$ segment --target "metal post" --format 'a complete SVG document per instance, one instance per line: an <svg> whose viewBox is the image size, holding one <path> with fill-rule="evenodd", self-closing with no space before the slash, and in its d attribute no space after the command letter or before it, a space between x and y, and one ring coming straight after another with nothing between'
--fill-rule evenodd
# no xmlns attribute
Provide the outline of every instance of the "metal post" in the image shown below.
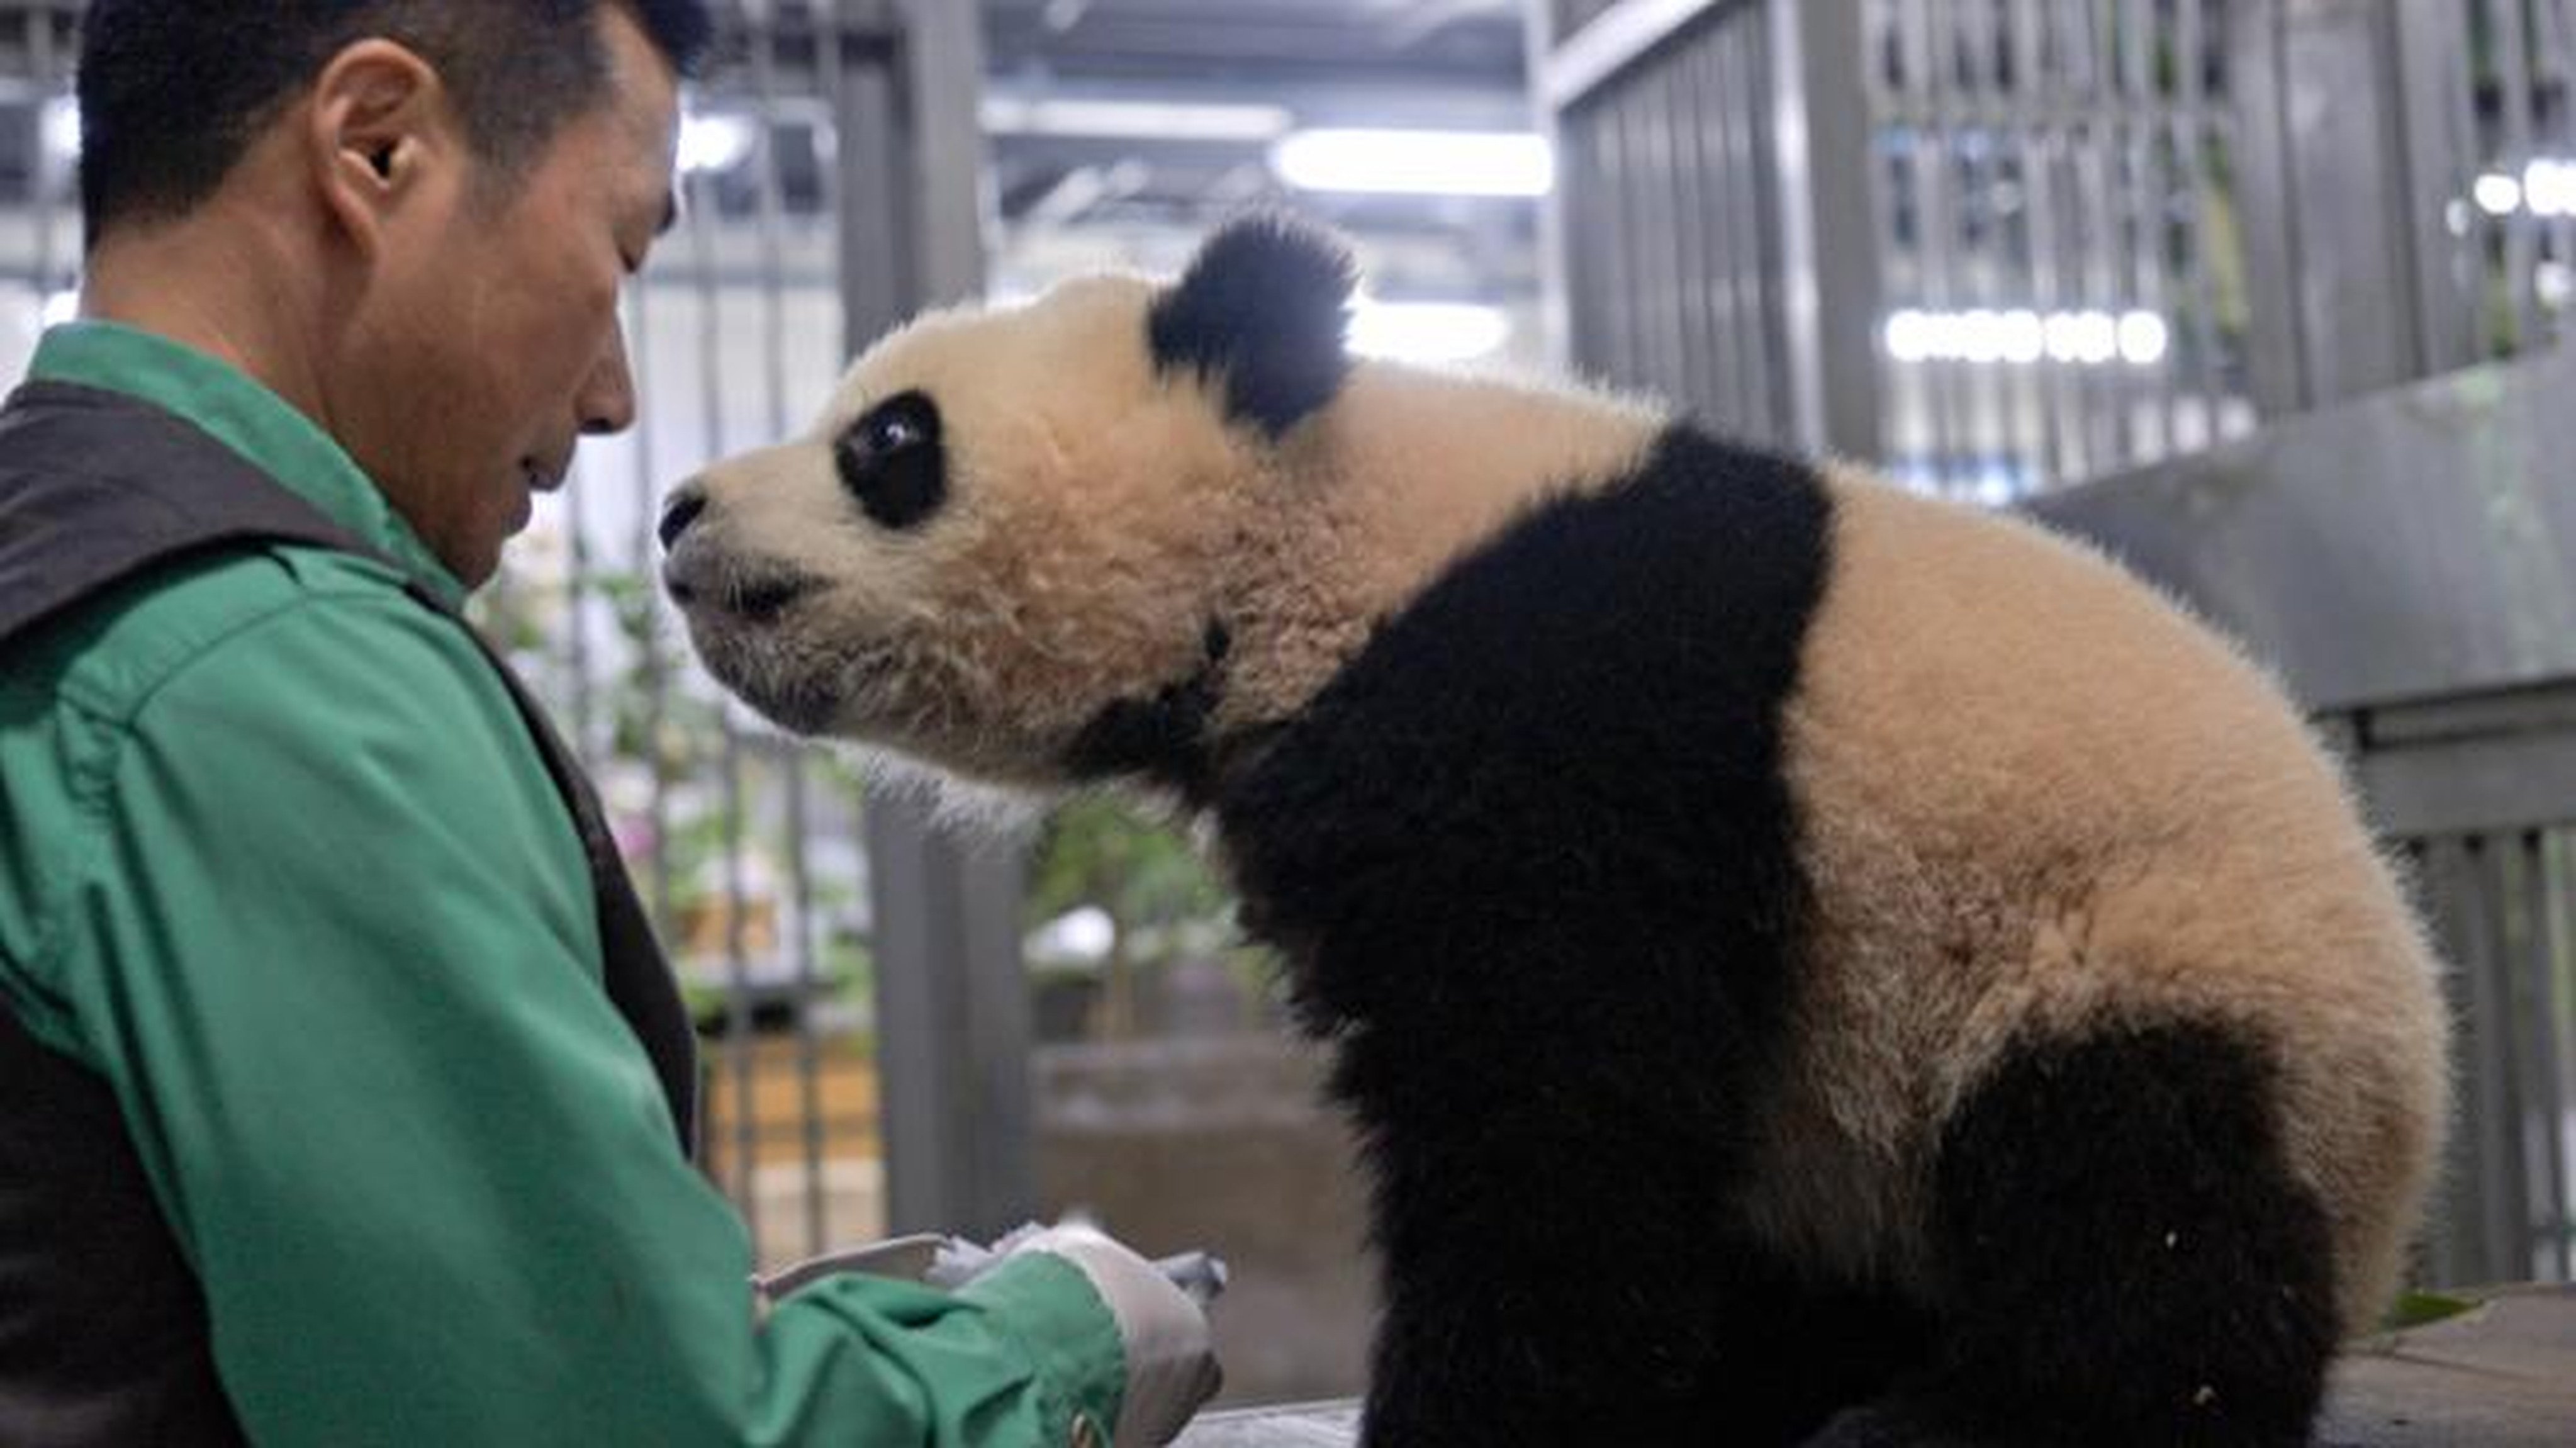
<svg viewBox="0 0 2576 1448"><path fill-rule="evenodd" d="M1570 301L1573 285L1567 218L1580 172L1566 152L1567 141L1561 110L1548 93L1546 61L1556 45L1556 7L1552 0L1524 0L1524 28L1533 121L1555 158L1556 194L1540 207L1538 247L1541 291L1539 317L1545 359L1552 370L1563 372L1575 366L1576 356Z"/></svg>
<svg viewBox="0 0 2576 1448"><path fill-rule="evenodd" d="M2477 298L2483 271L2482 238L2468 199L2478 172L2479 152L2468 29L2459 6L2393 5L2400 74L2406 168L2405 213L2400 219L2413 239L2414 293L2420 315L2418 367L2423 376L2436 376L2486 360L2489 353L2480 332Z"/></svg>
<svg viewBox="0 0 2576 1448"><path fill-rule="evenodd" d="M1771 25L1780 239L1793 438L1802 446L1867 460L1880 455L1882 410L1877 345L1882 293L1871 187L1871 117L1852 98L1867 94L1868 60L1862 0L1767 0Z"/></svg>
<svg viewBox="0 0 2576 1448"><path fill-rule="evenodd" d="M2426 207L2455 169L2443 157L2461 138L2438 72L2445 63L2458 64L2457 37L2442 44L2443 25L2423 10L2369 0L2278 0L2234 13L2236 53L2246 60L2240 92L2248 159L2240 192L2249 225L2248 267L2255 297L2283 300L2254 310L2253 361L2256 403L2268 417L2309 410L2414 379L2461 355L2470 342L2468 308L2457 284L2445 281L2447 209Z"/></svg>
<svg viewBox="0 0 2576 1448"><path fill-rule="evenodd" d="M887 1224L889 1231L947 1230L992 1236L1026 1219L1035 1210L1029 1046L1031 1037L1028 993L1020 965L1016 919L1023 869L1015 851L968 852L934 830L918 800L879 793L866 806L865 831L876 912L877 1026L887 1170Z"/></svg>
<svg viewBox="0 0 2576 1448"><path fill-rule="evenodd" d="M870 860L889 1229L998 1233L1035 1211L1028 999L1016 928L1024 871L1016 851L970 852L937 831L920 801L881 792L867 802L864 831ZM894 52L893 81L882 65L849 64L837 95L845 334L855 350L923 305L969 299L982 290L985 261L985 174L977 101L982 89L981 20L975 7L944 0L906 0L896 8L900 34L852 20L846 4L841 44L862 58Z"/></svg>

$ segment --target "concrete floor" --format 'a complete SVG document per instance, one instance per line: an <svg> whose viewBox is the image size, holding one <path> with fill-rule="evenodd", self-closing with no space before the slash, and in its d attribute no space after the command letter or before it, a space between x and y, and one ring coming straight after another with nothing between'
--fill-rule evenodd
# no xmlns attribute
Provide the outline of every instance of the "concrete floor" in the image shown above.
<svg viewBox="0 0 2576 1448"><path fill-rule="evenodd" d="M2576 1287L2507 1290L2473 1313L2360 1346L2341 1362L2315 1448L2568 1448L2576 1443ZM1181 1436L1176 1448L1350 1448L1357 1440L1359 1413L1348 1403L1206 1415Z"/></svg>

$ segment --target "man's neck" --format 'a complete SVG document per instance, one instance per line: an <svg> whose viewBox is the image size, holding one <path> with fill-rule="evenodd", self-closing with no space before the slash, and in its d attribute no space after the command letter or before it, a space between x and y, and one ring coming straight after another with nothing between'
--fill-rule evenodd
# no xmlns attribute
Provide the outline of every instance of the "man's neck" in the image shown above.
<svg viewBox="0 0 2576 1448"><path fill-rule="evenodd" d="M184 221L118 233L102 239L87 258L80 313L83 319L118 323L186 345L234 366L322 425L329 426L313 321L321 287L311 263L284 256L265 225L224 217L220 201Z"/></svg>

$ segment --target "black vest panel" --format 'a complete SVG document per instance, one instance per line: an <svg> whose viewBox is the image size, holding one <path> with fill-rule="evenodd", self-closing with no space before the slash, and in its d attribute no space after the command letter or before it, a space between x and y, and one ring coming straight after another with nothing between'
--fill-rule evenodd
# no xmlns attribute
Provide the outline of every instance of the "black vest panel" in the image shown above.
<svg viewBox="0 0 2576 1448"><path fill-rule="evenodd" d="M213 1370L203 1298L158 1209L110 1088L92 1072L41 1045L0 1005L0 1443L12 1448L107 1448L108 1444L233 1445L243 1440ZM184 418L122 394L57 383L28 383L0 411L0 658L11 643L113 586L186 556L285 541L383 557ZM580 767L513 671L461 620L509 691L580 835L596 898L607 993L652 1059L684 1151L695 1147L696 1049L685 1007ZM437 594L415 582L407 590L423 605L454 618Z"/></svg>

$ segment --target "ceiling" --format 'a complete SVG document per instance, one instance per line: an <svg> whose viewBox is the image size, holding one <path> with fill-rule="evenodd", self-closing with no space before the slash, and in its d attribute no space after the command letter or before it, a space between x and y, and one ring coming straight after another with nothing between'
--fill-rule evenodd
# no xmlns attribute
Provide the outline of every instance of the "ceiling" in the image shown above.
<svg viewBox="0 0 2576 1448"><path fill-rule="evenodd" d="M1272 110L1284 125L1524 132L1531 127L1522 0L983 0L989 98L1007 108L1067 101ZM1083 126L995 125L990 136L1004 230L997 280L1004 289L1041 284L1050 275L1108 263L1169 269L1211 222L1248 202L1291 196L1272 170L1268 135L1209 135L1204 127L1173 123L1149 135L1085 133ZM1294 202L1354 235L1380 294L1529 303L1537 294L1537 208L1527 200L1306 192Z"/></svg>
<svg viewBox="0 0 2576 1448"><path fill-rule="evenodd" d="M1359 80L1517 86L1521 72L1523 18L1519 0L985 0L988 53L1000 74L1031 66L1067 78L1113 78L1133 82L1221 82L1271 87L1306 81L1331 84Z"/></svg>

